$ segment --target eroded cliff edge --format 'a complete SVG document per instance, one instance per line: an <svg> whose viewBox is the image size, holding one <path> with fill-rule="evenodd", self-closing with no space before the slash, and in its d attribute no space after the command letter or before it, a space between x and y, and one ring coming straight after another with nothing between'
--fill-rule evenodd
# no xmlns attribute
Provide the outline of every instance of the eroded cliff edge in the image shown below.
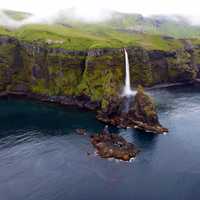
<svg viewBox="0 0 200 200"><path fill-rule="evenodd" d="M105 108L112 98L120 94L124 84L125 69L124 68L124 54L123 49L100 49L84 51L69 51L62 49L55 49L38 43L32 44L19 41L14 38L2 36L0 39L0 90L2 95L10 93L15 94L22 94L48 101L53 101L65 104L71 105L75 104L79 106L92 109ZM200 62L200 48L198 47L180 49L170 52L155 50L148 51L140 47L128 47L127 51L129 55L131 82L132 87L140 84L144 86L151 86L164 83L189 82L193 81L198 77Z"/></svg>

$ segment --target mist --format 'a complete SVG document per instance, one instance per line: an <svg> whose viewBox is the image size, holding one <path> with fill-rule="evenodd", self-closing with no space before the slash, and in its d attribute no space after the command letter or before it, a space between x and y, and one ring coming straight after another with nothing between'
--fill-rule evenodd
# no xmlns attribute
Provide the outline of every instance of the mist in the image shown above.
<svg viewBox="0 0 200 200"><path fill-rule="evenodd" d="M10 27L17 28L22 25L22 22L20 22L16 20L14 20L9 17L1 10L0 11L0 25L7 27Z"/></svg>
<svg viewBox="0 0 200 200"><path fill-rule="evenodd" d="M80 21L88 23L95 23L109 19L112 15L113 11L112 11L105 9L95 9L91 11L88 15L87 10L86 10L79 8L72 7L74 8L64 9L52 13L42 14L43 15L29 13L33 15L23 20L16 20L8 16L4 11L5 10L0 10L0 25L1 25L10 29L14 29L29 24L54 24L60 22L62 22L63 19L67 19Z"/></svg>
<svg viewBox="0 0 200 200"><path fill-rule="evenodd" d="M6 26L8 28L17 28L27 24L42 23L48 24L52 24L62 20L64 18L76 20L80 20L86 22L95 23L109 19L114 11L125 13L136 13L141 14L146 17L150 17L153 15L160 15L165 16L169 19L177 22L183 19L192 25L200 25L200 18L199 9L200 3L196 0L192 0L185 2L178 0L142 0L138 1L134 0L118 0L120 1L112 0L103 0L99 1L95 0L85 0L84 2L80 0L68 1L70 0L53 0L49 2L38 0L5 0L7 1L1 2L0 9L8 9L28 12L34 14L28 18L24 20L18 21L13 19L9 17L2 11L0 11L0 25Z"/></svg>

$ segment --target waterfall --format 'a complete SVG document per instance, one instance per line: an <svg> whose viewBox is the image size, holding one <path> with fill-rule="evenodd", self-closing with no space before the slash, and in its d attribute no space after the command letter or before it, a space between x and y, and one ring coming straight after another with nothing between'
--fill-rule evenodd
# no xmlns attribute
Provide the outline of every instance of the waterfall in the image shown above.
<svg viewBox="0 0 200 200"><path fill-rule="evenodd" d="M126 70L125 77L125 84L123 94L123 96L131 96L135 94L135 90L134 92L131 88L130 79L130 72L129 63L128 54L126 50L127 49L124 49L125 57L125 72Z"/></svg>

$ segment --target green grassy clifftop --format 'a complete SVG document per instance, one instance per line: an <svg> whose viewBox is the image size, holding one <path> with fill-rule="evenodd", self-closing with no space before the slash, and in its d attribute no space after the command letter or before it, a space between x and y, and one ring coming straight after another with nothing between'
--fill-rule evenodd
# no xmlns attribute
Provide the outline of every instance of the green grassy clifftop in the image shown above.
<svg viewBox="0 0 200 200"><path fill-rule="evenodd" d="M70 50L85 50L103 48L120 48L130 46L140 46L146 49L152 49L167 50L165 51L181 48L183 45L181 41L176 39L170 38L166 38L162 36L156 35L151 35L139 33L135 33L119 32L113 29L103 28L98 28L86 29L70 27L66 27L62 25L38 25L27 25L17 29L11 30L1 27L0 30L0 35L6 35L14 37L20 40L28 42L33 43L33 42L42 43L54 48L62 48Z"/></svg>
<svg viewBox="0 0 200 200"><path fill-rule="evenodd" d="M32 43L42 43L55 48L62 48L70 50L85 50L103 48L119 48L131 46L139 46L148 50L159 50L170 51L184 47L184 42L182 39L189 41L190 45L200 44L200 26L191 25L186 18L179 16L153 16L147 17L137 14L129 14L110 11L109 13L109 17L99 22L87 22L83 20L70 17L70 12L73 17L73 9L69 9L58 14L55 19L46 24L38 24L40 22L29 24L35 20L27 21L34 16L29 13L7 10L0 10L0 25L6 16L14 25L16 21L18 29L13 29L12 27L6 28L0 26L0 35L6 35L14 37L20 40ZM20 22L22 23L20 27Z"/></svg>

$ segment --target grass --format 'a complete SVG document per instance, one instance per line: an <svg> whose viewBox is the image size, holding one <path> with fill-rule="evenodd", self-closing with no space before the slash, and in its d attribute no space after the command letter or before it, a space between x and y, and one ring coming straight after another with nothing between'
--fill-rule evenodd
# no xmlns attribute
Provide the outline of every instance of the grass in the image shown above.
<svg viewBox="0 0 200 200"><path fill-rule="evenodd" d="M0 36L5 35L11 35L11 32L5 28L0 26Z"/></svg>
<svg viewBox="0 0 200 200"><path fill-rule="evenodd" d="M26 42L47 44L51 47L62 48L70 50L80 50L102 48L118 48L130 46L140 46L146 49L154 50L153 49L168 51L183 47L183 41L179 38L186 38L191 41L192 44L200 44L200 26L190 26L184 19L180 22L160 17L154 17L150 18L135 14L127 14L114 12L111 18L102 22L96 23L89 23L73 19L65 18L65 17L60 20L57 25L37 24L27 25L17 29L9 30L0 26L0 35L7 35L15 37ZM28 13L8 10L3 10L4 13L11 18L20 21L32 15ZM167 38L163 36L166 35L172 36L175 38Z"/></svg>
<svg viewBox="0 0 200 200"><path fill-rule="evenodd" d="M132 32L134 33L122 32L103 26L91 25L75 27L68 27L61 25L53 25L35 24L32 25L27 25L17 29L13 30L7 30L0 26L0 35L7 35L15 37L23 41L34 43L34 42L47 44L51 47L68 49L69 50L81 50L103 48L118 48L130 46L140 46L146 49L153 50L153 49L162 50L166 51L181 48L183 43L177 39L166 39L160 35L154 35Z"/></svg>

